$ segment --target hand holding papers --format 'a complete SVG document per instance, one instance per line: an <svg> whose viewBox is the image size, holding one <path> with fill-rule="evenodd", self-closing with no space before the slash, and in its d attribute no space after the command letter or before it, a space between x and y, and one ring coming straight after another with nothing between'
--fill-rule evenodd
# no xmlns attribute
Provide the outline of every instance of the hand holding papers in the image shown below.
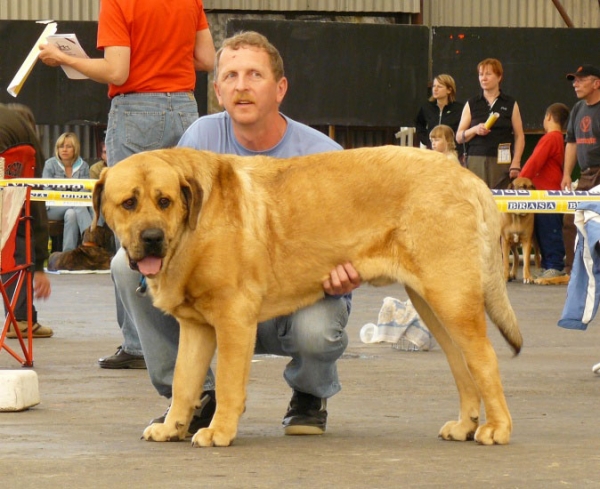
<svg viewBox="0 0 600 489"><path fill-rule="evenodd" d="M65 54L79 58L89 58L81 46L75 34L57 34L48 36L47 40L49 44L53 44ZM89 78L76 70L66 65L61 65L62 68L67 76L71 79L86 79Z"/></svg>

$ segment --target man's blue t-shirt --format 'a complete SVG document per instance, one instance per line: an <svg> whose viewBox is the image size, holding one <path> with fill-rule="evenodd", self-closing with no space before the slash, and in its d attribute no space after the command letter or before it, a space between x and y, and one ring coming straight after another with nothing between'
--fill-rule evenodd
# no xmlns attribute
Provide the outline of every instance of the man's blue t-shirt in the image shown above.
<svg viewBox="0 0 600 489"><path fill-rule="evenodd" d="M226 111L220 113L204 116L195 121L186 131L179 141L178 146L210 151L223 154L233 154L243 156L252 156L261 155L282 158L292 157L337 150L342 150L341 146L324 134L304 124L295 121L282 114L287 123L287 129L282 139L273 147L264 151L253 151L244 147L236 140L230 116Z"/></svg>

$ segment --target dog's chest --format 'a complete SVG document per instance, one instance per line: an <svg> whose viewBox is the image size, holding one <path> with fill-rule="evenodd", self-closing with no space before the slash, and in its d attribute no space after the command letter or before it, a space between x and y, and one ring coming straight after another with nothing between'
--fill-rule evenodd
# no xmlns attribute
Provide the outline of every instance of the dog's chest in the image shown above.
<svg viewBox="0 0 600 489"><path fill-rule="evenodd" d="M529 214L520 215L518 214L511 214L507 215L503 224L503 235L510 243L518 244L522 242L524 238L529 238L533 231L532 220L533 216Z"/></svg>

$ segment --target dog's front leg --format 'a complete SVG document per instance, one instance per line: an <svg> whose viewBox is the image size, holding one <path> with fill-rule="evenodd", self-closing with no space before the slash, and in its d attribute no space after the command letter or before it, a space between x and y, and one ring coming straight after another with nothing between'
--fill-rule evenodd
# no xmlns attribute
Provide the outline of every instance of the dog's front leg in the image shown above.
<svg viewBox="0 0 600 489"><path fill-rule="evenodd" d="M216 412L209 427L199 430L192 439L193 445L201 447L218 446L229 446L235 438L240 418L245 408L246 390L256 338L257 322L240 321L240 318L251 316L247 311L239 310L237 315L234 311L227 320L215 325L217 340L216 397L217 401Z"/></svg>
<svg viewBox="0 0 600 489"><path fill-rule="evenodd" d="M511 279L509 274L510 266L510 244L506 236L502 236L501 239L502 254L503 262L503 272L504 278L507 282Z"/></svg>
<svg viewBox="0 0 600 489"><path fill-rule="evenodd" d="M174 374L172 403L164 423L155 423L147 427L143 434L143 438L149 441L176 441L183 440L186 436L193 412L197 405L201 396L202 386L215 351L216 342L214 329L206 324L198 324L180 320L180 337L177 357Z"/></svg>
<svg viewBox="0 0 600 489"><path fill-rule="evenodd" d="M530 238L525 238L522 243L523 261L523 283L527 284L533 282L533 278L530 271L530 264L531 256L532 242Z"/></svg>

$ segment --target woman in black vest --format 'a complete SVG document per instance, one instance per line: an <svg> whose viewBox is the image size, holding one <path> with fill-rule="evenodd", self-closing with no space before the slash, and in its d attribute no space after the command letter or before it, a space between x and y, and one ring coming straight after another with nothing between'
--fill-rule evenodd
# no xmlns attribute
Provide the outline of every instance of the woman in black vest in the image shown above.
<svg viewBox="0 0 600 489"><path fill-rule="evenodd" d="M421 107L415 121L416 132L418 136L420 143L431 150L431 143L429 137L431 130L435 127L442 124L450 126L456 134L461 117L464 104L456 100L456 85L453 77L447 74L440 74L433 79L432 88L432 94L427 103ZM462 150L459 147L459 155L462 154Z"/></svg>
<svg viewBox="0 0 600 489"><path fill-rule="evenodd" d="M501 91L500 86L503 76L502 65L498 59L489 58L480 62L477 68L482 92L476 96L469 99L463 110L456 137L458 144L467 144L467 167L486 182L489 188L504 188L509 180L518 177L525 141L522 121L518 105L515 99ZM485 125L491 114L498 115L497 120L491 125Z"/></svg>

